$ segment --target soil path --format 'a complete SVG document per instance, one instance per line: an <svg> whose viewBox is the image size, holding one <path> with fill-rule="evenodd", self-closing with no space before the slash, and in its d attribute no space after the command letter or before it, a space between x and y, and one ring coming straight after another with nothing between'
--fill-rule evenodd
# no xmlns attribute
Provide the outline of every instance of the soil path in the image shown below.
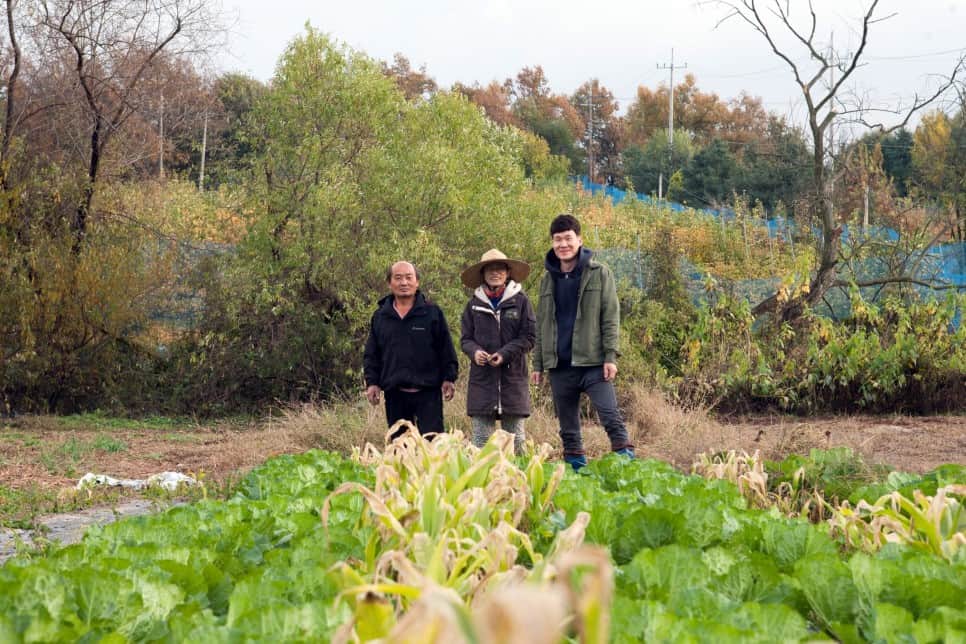
<svg viewBox="0 0 966 644"><path fill-rule="evenodd" d="M140 499L134 499L119 503L111 507L99 507L41 517L34 522L40 527L36 530L0 528L0 563L15 555L19 542L28 547L37 546L38 533L43 539L63 545L67 545L79 542L90 525L105 525L125 517L143 515L153 512L157 507L156 502Z"/></svg>

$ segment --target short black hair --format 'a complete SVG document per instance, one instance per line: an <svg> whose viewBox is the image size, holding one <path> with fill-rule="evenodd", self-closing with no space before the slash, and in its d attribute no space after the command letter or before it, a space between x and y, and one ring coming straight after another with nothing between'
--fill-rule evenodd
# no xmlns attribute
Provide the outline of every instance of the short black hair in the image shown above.
<svg viewBox="0 0 966 644"><path fill-rule="evenodd" d="M550 236L560 233L572 230L576 235L580 235L581 227L579 222L573 215L567 214L560 214L551 222L550 229Z"/></svg>
<svg viewBox="0 0 966 644"><path fill-rule="evenodd" d="M420 279L418 267L413 263L406 260L398 260L392 263L386 270L386 283L390 282L392 278L392 267L397 263L403 262L408 263L413 267L414 272L417 282Z"/></svg>

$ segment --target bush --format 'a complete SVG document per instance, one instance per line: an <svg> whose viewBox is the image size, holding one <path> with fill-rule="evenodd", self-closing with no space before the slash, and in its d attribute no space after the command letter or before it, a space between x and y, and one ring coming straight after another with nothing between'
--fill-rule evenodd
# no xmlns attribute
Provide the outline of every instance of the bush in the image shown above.
<svg viewBox="0 0 966 644"><path fill-rule="evenodd" d="M847 411L858 408L874 412L903 412L928 413L957 409L966 391L966 329L956 323L965 301L963 295L950 295L944 301L888 298L880 305L867 303L855 288L851 294L851 316L839 323L810 313L794 324L765 324L754 330L745 304L720 297L700 312L696 323L690 328L686 342L684 372L679 391L683 398L713 400L723 409L751 409L774 408L792 412Z"/></svg>
<svg viewBox="0 0 966 644"><path fill-rule="evenodd" d="M0 361L0 395L6 407L22 411L69 412L97 408L140 407L154 388L153 375L159 339L149 323L149 311L155 297L164 286L170 267L170 252L144 239L141 232L122 223L101 220L90 225L81 248L75 251L74 235L32 227L29 247L10 235L0 237L0 335L4 360Z"/></svg>

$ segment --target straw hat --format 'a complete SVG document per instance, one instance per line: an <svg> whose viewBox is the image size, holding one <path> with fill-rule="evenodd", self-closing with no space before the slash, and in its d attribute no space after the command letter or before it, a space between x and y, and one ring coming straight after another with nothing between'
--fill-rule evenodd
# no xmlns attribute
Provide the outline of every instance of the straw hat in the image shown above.
<svg viewBox="0 0 966 644"><path fill-rule="evenodd" d="M480 286L483 282L482 272L486 265L499 263L506 264L509 268L509 278L519 283L525 280L530 271L530 267L526 262L510 259L503 253L497 249L490 249L483 254L480 261L462 271L461 280L466 287L474 289Z"/></svg>

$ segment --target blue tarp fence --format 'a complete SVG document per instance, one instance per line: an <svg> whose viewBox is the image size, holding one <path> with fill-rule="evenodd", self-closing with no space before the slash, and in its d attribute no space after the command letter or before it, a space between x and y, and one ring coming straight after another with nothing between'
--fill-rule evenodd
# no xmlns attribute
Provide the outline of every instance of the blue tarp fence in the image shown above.
<svg viewBox="0 0 966 644"><path fill-rule="evenodd" d="M927 250L921 258L917 258L918 267L915 272L915 276L925 281L933 281L962 287L966 287L966 242L935 244ZM621 203L631 194L641 202L679 212L690 210L686 205L664 199L658 199L642 193L633 193L608 185L592 183L587 176L580 176L579 181L583 189L595 195L602 194L610 198L615 205ZM863 239L875 238L897 243L901 235L892 228L874 226L853 231L845 225L842 236L842 243L846 244ZM794 221L781 217L774 217L756 222L767 228L769 237L779 239L790 239L797 234L797 228ZM884 263L870 260L862 269L862 279L873 279L887 275L889 267ZM708 209L692 208L698 212L728 221L735 219L735 212L729 209ZM818 234L818 230L813 230L813 234Z"/></svg>

